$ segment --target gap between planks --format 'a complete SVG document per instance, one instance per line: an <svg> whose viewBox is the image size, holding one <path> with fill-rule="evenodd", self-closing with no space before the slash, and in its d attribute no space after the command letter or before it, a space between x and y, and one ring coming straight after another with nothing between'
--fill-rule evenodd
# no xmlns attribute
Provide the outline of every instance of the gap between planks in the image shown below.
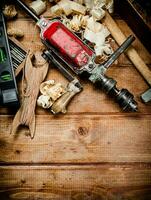
<svg viewBox="0 0 151 200"><path fill-rule="evenodd" d="M137 169L151 169L151 162L146 163L144 162L107 162L98 163L92 162L90 163L0 163L0 170L3 169L13 169L11 168L20 169L24 169L28 168L37 169L73 169L71 168L78 169L102 169L115 168L126 169L130 169L130 168L134 170Z"/></svg>

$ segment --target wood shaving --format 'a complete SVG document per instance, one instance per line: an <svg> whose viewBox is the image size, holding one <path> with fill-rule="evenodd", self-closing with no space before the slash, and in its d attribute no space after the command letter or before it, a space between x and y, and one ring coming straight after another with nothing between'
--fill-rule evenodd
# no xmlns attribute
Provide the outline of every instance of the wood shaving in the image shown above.
<svg viewBox="0 0 151 200"><path fill-rule="evenodd" d="M41 0L35 0L37 1L33 1L30 5L30 8L39 16L41 14L45 11L46 11L46 2L45 2Z"/></svg>
<svg viewBox="0 0 151 200"><path fill-rule="evenodd" d="M99 22L95 22L97 21L92 17L90 17L87 21L87 27L86 25L87 28L95 33L98 32L100 32L104 26L100 23Z"/></svg>
<svg viewBox="0 0 151 200"><path fill-rule="evenodd" d="M24 32L23 31L16 28L8 28L7 30L7 34L10 36L12 36L16 38L20 38L24 36Z"/></svg>
<svg viewBox="0 0 151 200"><path fill-rule="evenodd" d="M59 98L62 94L64 94L66 90L65 89L62 85L61 83L55 83L55 81L53 80L48 80L50 81L46 81L40 85L40 91L43 95L47 95L48 96L54 101Z"/></svg>
<svg viewBox="0 0 151 200"><path fill-rule="evenodd" d="M104 7L105 8L111 13L113 13L113 2L114 4L113 0L84 0L84 4L86 5L87 9L91 10L94 9L100 9Z"/></svg>
<svg viewBox="0 0 151 200"><path fill-rule="evenodd" d="M70 26L72 27L70 27L73 31L78 32L81 28L81 23L80 19L78 15L74 15L72 20L70 22Z"/></svg>
<svg viewBox="0 0 151 200"><path fill-rule="evenodd" d="M110 44L104 43L102 46L98 43L97 43L94 48L97 56L102 56L103 54L104 53L108 55L110 55L114 52L113 51L111 47Z"/></svg>
<svg viewBox="0 0 151 200"><path fill-rule="evenodd" d="M93 8L90 13L91 13L91 14L95 19L99 21L100 20L105 16L105 10L101 8L97 9Z"/></svg>
<svg viewBox="0 0 151 200"><path fill-rule="evenodd" d="M84 3L87 9L92 9L94 5L94 0L84 0Z"/></svg>
<svg viewBox="0 0 151 200"><path fill-rule="evenodd" d="M40 86L40 91L42 95L38 97L37 103L38 105L44 108L50 108L57 99L61 97L61 96L67 92L67 91L61 83L55 83L55 81L54 80L51 80L43 82Z"/></svg>
<svg viewBox="0 0 151 200"><path fill-rule="evenodd" d="M50 3L54 2L57 3L61 0L49 0Z"/></svg>
<svg viewBox="0 0 151 200"><path fill-rule="evenodd" d="M84 0L75 0L75 2L82 5L83 3L84 5Z"/></svg>
<svg viewBox="0 0 151 200"><path fill-rule="evenodd" d="M108 13L113 13L114 11L114 1L113 0L109 0L106 5L106 9L110 12Z"/></svg>
<svg viewBox="0 0 151 200"><path fill-rule="evenodd" d="M47 95L47 93L48 89L54 85L55 83L55 81L53 80L50 80L46 81L42 83L41 82L40 89L41 94L46 95Z"/></svg>
<svg viewBox="0 0 151 200"><path fill-rule="evenodd" d="M62 8L58 5L57 4L55 5L50 8L51 15L54 16L60 16L63 12Z"/></svg>
<svg viewBox="0 0 151 200"><path fill-rule="evenodd" d="M5 5L3 12L4 16L8 19L10 19L14 18L17 14L17 13L16 9L14 5Z"/></svg>
<svg viewBox="0 0 151 200"><path fill-rule="evenodd" d="M84 38L91 42L95 44L94 49L97 56L99 55L103 55L103 53L109 54L109 55L113 53L113 51L109 43L106 42L106 38L110 35L110 33L107 28L103 25L101 25L102 27L100 31L99 32L95 32L87 28L86 29L84 34Z"/></svg>
<svg viewBox="0 0 151 200"><path fill-rule="evenodd" d="M62 12L67 16L71 14L73 12L71 6L70 1L68 0L61 0L57 5L61 8Z"/></svg>
<svg viewBox="0 0 151 200"><path fill-rule="evenodd" d="M51 7L50 11L52 16L55 15L63 13L67 16L71 14L72 13L77 14L81 14L85 15L86 11L86 7L80 4L73 1L67 0L61 0L59 3L54 6Z"/></svg>
<svg viewBox="0 0 151 200"><path fill-rule="evenodd" d="M85 15L74 15L72 19L72 20L67 19L69 18L64 17L63 19L63 23L71 30L75 32L79 32L81 29L82 27L84 30L87 25L87 21L89 17L88 15L84 16Z"/></svg>
<svg viewBox="0 0 151 200"><path fill-rule="evenodd" d="M49 96L44 95L40 95L37 100L37 105L41 107L46 109L51 107L53 103L53 102L50 98Z"/></svg>

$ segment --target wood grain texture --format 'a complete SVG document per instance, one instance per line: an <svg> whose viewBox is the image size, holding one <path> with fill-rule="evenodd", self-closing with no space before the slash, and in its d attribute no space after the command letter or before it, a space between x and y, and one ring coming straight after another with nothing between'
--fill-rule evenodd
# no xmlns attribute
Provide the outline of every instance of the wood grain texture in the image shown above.
<svg viewBox="0 0 151 200"><path fill-rule="evenodd" d="M23 200L29 199L56 200L119 200L149 200L151 197L151 170L149 166L144 170L144 166L140 166L136 167L130 165L116 166L101 165L97 166L93 165L87 166L69 166L65 165L63 166L47 166L43 167L39 166L32 166L34 167L26 166L0 167L0 195L1 199L4 197L8 199Z"/></svg>
<svg viewBox="0 0 151 200"><path fill-rule="evenodd" d="M44 116L38 115L36 119L37 124L36 129L35 137L32 141L29 136L29 132L25 129L19 130L16 135L10 135L9 132L11 126L12 118L8 116L0 116L0 122L1 126L0 130L0 144L1 148L0 155L0 161L3 163L76 163L91 163L114 162L151 162L151 150L150 146L151 140L151 120L150 115L142 116L133 115L125 117L116 115L101 115L82 115L60 116L56 117L45 115Z"/></svg>
<svg viewBox="0 0 151 200"><path fill-rule="evenodd" d="M151 200L151 194L151 104L145 105L140 101L139 96L148 86L132 65L125 55L121 55L117 62L108 70L108 75L116 79L118 83L119 88L127 88L134 94L139 106L139 112L134 114L121 112L120 108L102 92L94 88L91 84L84 80L81 81L84 87L84 91L75 97L70 104L66 115L53 116L48 110L44 110L40 108L36 107L36 121L37 125L35 138L31 140L27 129L21 128L15 136L9 134L15 110L2 108L0 110L0 200ZM34 22L21 11L19 11L18 19L9 22L8 26L16 27L23 30L25 35L21 41L27 48L31 48L33 51L43 49L39 36L39 31ZM151 65L151 56L146 50L138 39L133 44L148 65ZM50 69L46 80L53 79L67 84L67 82L60 73L50 65ZM132 32L123 20L119 18L115 20L124 33L128 36ZM17 79L20 90L21 86L21 75ZM49 8L43 15L49 18ZM113 49L117 48L117 44L113 42ZM26 3L31 2L27 0Z"/></svg>

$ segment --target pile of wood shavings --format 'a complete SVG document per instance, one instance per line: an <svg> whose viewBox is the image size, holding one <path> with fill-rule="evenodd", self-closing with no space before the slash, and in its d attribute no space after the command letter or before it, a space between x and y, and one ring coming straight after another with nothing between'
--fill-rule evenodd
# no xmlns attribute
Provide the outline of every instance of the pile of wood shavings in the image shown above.
<svg viewBox="0 0 151 200"><path fill-rule="evenodd" d="M75 1L67 0L61 0L51 7L50 11L52 16L60 16L63 23L65 25L72 31L79 35L83 41L84 40L91 42L91 47L93 47L96 54L96 55L102 57L104 61L105 60L113 53L113 51L108 39L110 34L108 30L104 25L100 23L100 21L105 15L105 10L106 8L109 12L113 12L113 0L73 0Z"/></svg>
<svg viewBox="0 0 151 200"><path fill-rule="evenodd" d="M24 36L24 32L21 30L17 28L9 27L7 30L7 31L8 36L12 37L11 36L16 38L20 38Z"/></svg>
<svg viewBox="0 0 151 200"><path fill-rule="evenodd" d="M3 13L5 17L9 20L9 19L13 19L17 14L17 13L16 9L14 5L5 5L4 10L3 8Z"/></svg>
<svg viewBox="0 0 151 200"><path fill-rule="evenodd" d="M65 87L60 83L55 83L55 81L53 80L49 80L44 82L40 84L40 90L41 94L38 99L37 102L38 105L44 108L50 108L56 100L62 96L66 91Z"/></svg>

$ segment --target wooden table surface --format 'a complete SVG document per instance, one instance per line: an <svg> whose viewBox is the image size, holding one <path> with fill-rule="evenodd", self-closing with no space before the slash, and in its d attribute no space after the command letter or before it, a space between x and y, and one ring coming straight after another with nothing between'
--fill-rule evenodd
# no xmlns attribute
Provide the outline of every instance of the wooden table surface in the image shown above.
<svg viewBox="0 0 151 200"><path fill-rule="evenodd" d="M33 140L30 139L28 129L22 128L14 135L9 134L14 114L13 110L1 108L0 112L0 199L27 200L27 199L38 200L151 200L151 105L144 105L138 96L149 87L127 58L123 54L118 60L118 64L114 64L109 71L108 74L117 80L119 88L127 88L134 94L138 103L139 111L136 113L125 113L121 111L117 104L110 99L101 91L97 90L90 84L86 81L81 81L84 87L84 91L75 97L70 104L66 115L53 116L50 112L41 108L36 108L36 134ZM21 42L28 48L36 50L42 47L38 34L38 30L32 20L22 13L18 17L15 21L9 22L8 26L16 27L24 31L25 35ZM134 44L140 55L149 66L151 63L151 57L137 38ZM51 65L49 71L47 78L66 83L64 77ZM130 29L122 19L116 18L117 23L126 35L132 33ZM18 77L17 83L22 79ZM44 15L48 15L47 11Z"/></svg>

